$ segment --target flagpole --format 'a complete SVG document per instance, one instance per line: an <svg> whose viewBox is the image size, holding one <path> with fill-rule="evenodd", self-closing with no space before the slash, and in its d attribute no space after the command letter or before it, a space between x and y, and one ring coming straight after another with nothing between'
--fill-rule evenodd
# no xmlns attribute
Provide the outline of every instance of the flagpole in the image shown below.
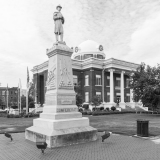
<svg viewBox="0 0 160 160"><path fill-rule="evenodd" d="M19 83L18 86L17 91L18 99L17 101L18 105L18 111L20 114L19 103Z"/></svg>
<svg viewBox="0 0 160 160"><path fill-rule="evenodd" d="M8 107L8 83L7 86L7 94L6 92L7 96L7 109Z"/></svg>
<svg viewBox="0 0 160 160"><path fill-rule="evenodd" d="M26 94L26 114L28 114L28 89L27 87Z"/></svg>
<svg viewBox="0 0 160 160"><path fill-rule="evenodd" d="M21 84L21 80L19 78L20 88L20 114L21 112L21 91L22 87Z"/></svg>
<svg viewBox="0 0 160 160"><path fill-rule="evenodd" d="M37 83L35 83L35 103L38 104L37 99Z"/></svg>
<svg viewBox="0 0 160 160"><path fill-rule="evenodd" d="M29 84L29 71L27 66L27 86L26 99L26 114L28 114L28 98Z"/></svg>

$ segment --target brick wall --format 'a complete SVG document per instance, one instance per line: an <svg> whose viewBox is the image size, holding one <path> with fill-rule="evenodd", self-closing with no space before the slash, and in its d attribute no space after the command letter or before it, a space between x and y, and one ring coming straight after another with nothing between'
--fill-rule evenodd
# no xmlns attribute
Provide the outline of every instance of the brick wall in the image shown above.
<svg viewBox="0 0 160 160"><path fill-rule="evenodd" d="M101 97L102 95L102 86L95 86L96 84L96 75L101 75L101 80L102 78L102 71L101 69L93 68L89 68L84 70L73 69L73 75L76 75L78 79L78 82L80 86L78 90L78 94L79 92L82 96L84 101L85 101L85 92L89 92L89 99L91 100L94 95L95 97L96 93L97 92L101 92ZM45 103L45 97L46 89L46 84L48 72L47 70L39 74L36 74L32 77L34 77L34 83L38 82L37 83L37 93L38 103ZM105 71L104 74L104 100L105 102L109 102L109 100L107 97L107 91L109 94L110 90L110 87L107 86L107 76L110 76L110 72ZM129 88L126 88L126 79L130 77L126 75L124 75L124 101L126 101L126 94L131 92ZM115 89L114 92L114 102L118 101L117 100L116 93L120 93L120 89ZM89 75L89 86L85 86L85 75ZM114 87L116 82L116 77L121 77L121 75L117 73L115 73L113 74L114 78ZM101 83L102 85L102 82Z"/></svg>

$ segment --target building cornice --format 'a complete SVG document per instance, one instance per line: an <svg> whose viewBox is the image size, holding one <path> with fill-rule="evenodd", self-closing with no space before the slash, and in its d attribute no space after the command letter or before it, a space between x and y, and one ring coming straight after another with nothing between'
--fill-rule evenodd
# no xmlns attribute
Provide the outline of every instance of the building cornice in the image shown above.
<svg viewBox="0 0 160 160"><path fill-rule="evenodd" d="M126 61L113 58L107 59L108 60L104 59L99 59L92 57L90 58L89 58L85 60L78 60L72 59L72 68L75 69L84 70L82 69L93 68L104 69L117 68L121 70L130 71L135 71L140 64L138 64L131 62ZM34 73L32 74L40 73L44 71L48 70L48 61L45 62L39 65L33 67L33 69L31 71Z"/></svg>

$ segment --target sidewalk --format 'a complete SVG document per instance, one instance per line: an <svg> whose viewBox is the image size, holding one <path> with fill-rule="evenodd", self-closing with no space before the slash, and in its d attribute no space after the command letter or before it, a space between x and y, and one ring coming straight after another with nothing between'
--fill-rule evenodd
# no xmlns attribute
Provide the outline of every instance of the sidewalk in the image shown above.
<svg viewBox="0 0 160 160"><path fill-rule="evenodd" d="M64 147L52 149L47 149L46 148L44 156L41 152L41 150L38 150L35 144L35 143L25 140L24 133L14 133L16 134L12 134L13 140L13 142L10 142L10 139L6 138L3 134L0 134L0 160L56 160L159 160L160 158L160 143L155 143L154 141L150 140L141 139L127 136L113 134L103 143L101 143L101 138L100 136L104 133L98 133L98 139L96 142L92 142Z"/></svg>

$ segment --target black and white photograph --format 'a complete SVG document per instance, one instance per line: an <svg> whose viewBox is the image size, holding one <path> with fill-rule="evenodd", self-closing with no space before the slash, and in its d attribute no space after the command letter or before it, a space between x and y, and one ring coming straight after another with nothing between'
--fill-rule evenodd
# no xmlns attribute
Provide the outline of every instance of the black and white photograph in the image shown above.
<svg viewBox="0 0 160 160"><path fill-rule="evenodd" d="M160 160L160 0L50 0L0 0L0 115L0 160Z"/></svg>

